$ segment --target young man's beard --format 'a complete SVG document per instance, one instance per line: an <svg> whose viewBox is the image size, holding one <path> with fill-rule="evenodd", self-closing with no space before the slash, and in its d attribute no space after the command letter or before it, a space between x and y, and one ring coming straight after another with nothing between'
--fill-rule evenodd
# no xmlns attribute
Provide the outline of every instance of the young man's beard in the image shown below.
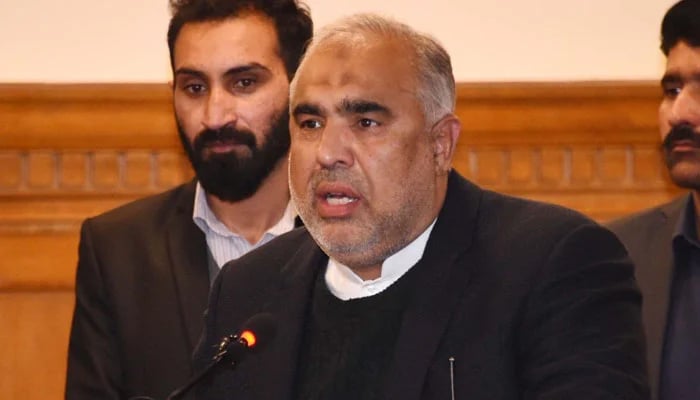
<svg viewBox="0 0 700 400"><path fill-rule="evenodd" d="M223 201L234 202L246 199L253 195L289 150L290 142L288 127L289 118L285 107L280 114L275 116L262 144L257 143L255 135L249 131L237 130L230 126L226 126L216 130L207 129L199 133L192 144L188 140L179 121L176 122L180 138L198 180L206 192L215 196ZM224 153L211 153L206 147L217 143L224 144L228 143L247 146L249 151L250 155L241 156L232 151Z"/></svg>

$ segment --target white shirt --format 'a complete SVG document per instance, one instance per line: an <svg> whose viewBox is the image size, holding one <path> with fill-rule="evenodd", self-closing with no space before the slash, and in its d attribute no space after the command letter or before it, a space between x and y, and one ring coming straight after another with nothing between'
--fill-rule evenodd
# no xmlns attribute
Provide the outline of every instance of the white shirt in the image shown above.
<svg viewBox="0 0 700 400"><path fill-rule="evenodd" d="M342 300L346 300L371 296L381 292L393 284L416 264L422 257L431 232L435 223L435 219L426 230L406 246L386 259L382 264L380 278L364 281L349 268L333 259L329 258L325 276L325 282L331 293Z"/></svg>
<svg viewBox="0 0 700 400"><path fill-rule="evenodd" d="M257 243L251 244L242 236L229 230L215 215L208 205L204 191L199 182L197 182L194 202L193 221L202 231L205 235L207 244L211 253L219 268L229 261L235 259L256 248L261 246L276 237L293 229L296 215L295 207L289 202L281 219L264 233Z"/></svg>

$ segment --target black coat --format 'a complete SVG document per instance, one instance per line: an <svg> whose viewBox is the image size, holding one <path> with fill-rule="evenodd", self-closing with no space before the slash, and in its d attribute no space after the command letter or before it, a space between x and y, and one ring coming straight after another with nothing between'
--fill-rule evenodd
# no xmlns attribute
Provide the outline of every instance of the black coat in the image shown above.
<svg viewBox="0 0 700 400"><path fill-rule="evenodd" d="M70 339L66 392L66 399L121 399L137 395L146 395L160 399L185 382L192 373L191 355L201 331L203 314L209 289L208 255L205 236L192 220L195 184L191 182L168 192L137 201L85 221L82 225L76 283L76 302Z"/></svg>
<svg viewBox="0 0 700 400"><path fill-rule="evenodd" d="M633 276L633 267L619 241L609 231L577 213L559 207L513 198L478 188L453 172L449 180L447 197L428 242L416 276L421 288L414 292L406 308L384 392L386 400L451 399L449 357L454 357L456 399L648 399L648 391L641 317L641 298ZM328 260L304 228L297 229L226 265L215 281L210 297L204 334L194 358L199 367L208 363L221 337L237 331L249 317L265 310L276 317L279 331L268 347L244 360L234 369L222 369L200 387L197 399L284 400L293 396L301 335L315 277Z"/></svg>

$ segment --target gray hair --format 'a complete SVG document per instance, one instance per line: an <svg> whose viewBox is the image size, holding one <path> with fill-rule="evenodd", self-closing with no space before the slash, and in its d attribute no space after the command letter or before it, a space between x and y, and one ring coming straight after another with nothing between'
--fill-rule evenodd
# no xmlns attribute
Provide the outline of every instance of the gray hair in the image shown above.
<svg viewBox="0 0 700 400"><path fill-rule="evenodd" d="M386 38L396 39L406 46L409 51L408 57L416 73L416 93L417 99L422 105L426 121L431 124L448 114L453 113L455 108L455 83L449 54L436 39L426 34L418 32L406 24L397 21L380 15L368 13L362 13L347 17L324 27L313 37L301 62L299 69L301 70L309 56L320 46L327 42L337 41L345 44L360 43L372 40L369 36L378 36ZM294 94L297 80L296 76L291 83L290 94Z"/></svg>

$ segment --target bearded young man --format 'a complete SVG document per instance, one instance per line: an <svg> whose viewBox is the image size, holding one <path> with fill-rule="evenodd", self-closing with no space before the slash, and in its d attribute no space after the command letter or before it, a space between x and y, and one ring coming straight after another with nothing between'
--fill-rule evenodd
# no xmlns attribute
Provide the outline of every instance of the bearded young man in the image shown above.
<svg viewBox="0 0 700 400"><path fill-rule="evenodd" d="M699 214L700 198L700 0L683 0L671 7L664 17L661 29L661 48L667 59L665 72L661 80L663 97L659 109L659 124L663 153L671 179L678 186L689 190L688 194L671 202L613 222L609 226L624 243L636 265L636 275L644 297L644 320L648 349L650 379L653 398L663 400L700 399L700 268Z"/></svg>
<svg viewBox="0 0 700 400"><path fill-rule="evenodd" d="M199 336L210 284L222 265L294 228L295 216L287 185L288 119L288 88L313 29L308 12L293 0L172 0L168 39L173 77L173 106L179 134L197 178L164 193L143 199L87 220L82 225L76 284L76 303L70 339L66 399L122 399L137 395L163 398L192 375L191 354Z"/></svg>

